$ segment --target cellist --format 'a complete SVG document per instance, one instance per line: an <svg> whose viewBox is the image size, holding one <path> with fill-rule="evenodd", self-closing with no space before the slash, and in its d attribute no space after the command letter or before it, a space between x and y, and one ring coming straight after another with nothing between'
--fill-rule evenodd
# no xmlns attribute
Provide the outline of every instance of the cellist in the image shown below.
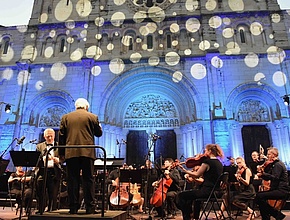
<svg viewBox="0 0 290 220"><path fill-rule="evenodd" d="M280 220L285 218L284 214L273 207L266 200L275 200L286 199L285 196L288 195L289 190L288 181L288 177L287 170L284 163L278 159L279 152L278 154L278 149L274 147L268 148L267 156L268 160L265 163L264 171L263 169L260 173L256 174L264 180L270 180L270 187L268 191L261 191L257 193L255 200L259 207L262 219L263 220L270 220L270 216L273 216L275 219Z"/></svg>
<svg viewBox="0 0 290 220"><path fill-rule="evenodd" d="M165 206L166 211L163 209L163 205L159 206L155 206L155 208L158 214L154 217L165 217L166 212L167 213L166 219L173 219L176 214L175 212L177 208L176 209L175 200L177 195L181 190L180 186L181 177L179 172L176 168L174 164L174 162L172 158L166 158L164 161L164 171L162 175L161 173L161 177L160 180L153 182L151 186L158 187L158 188L153 194L151 198L150 203L152 204L151 200L152 201L156 199L161 199L161 205L162 203L162 199L166 201L164 204L166 204L166 208ZM163 193L166 189L167 193ZM166 198L162 198L162 193L164 197ZM159 197L157 198L154 197Z"/></svg>

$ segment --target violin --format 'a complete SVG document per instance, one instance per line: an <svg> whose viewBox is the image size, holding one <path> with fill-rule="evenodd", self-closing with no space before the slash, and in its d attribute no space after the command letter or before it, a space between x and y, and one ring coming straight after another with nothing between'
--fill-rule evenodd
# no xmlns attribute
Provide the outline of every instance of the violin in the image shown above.
<svg viewBox="0 0 290 220"><path fill-rule="evenodd" d="M196 166L200 166L207 157L208 159L208 156L204 154L200 154L194 157L187 158L185 162L184 162L187 168L192 168Z"/></svg>
<svg viewBox="0 0 290 220"><path fill-rule="evenodd" d="M246 168L245 167L241 167L239 170L238 168L236 174L239 176L241 176L243 172L244 172Z"/></svg>
<svg viewBox="0 0 290 220"><path fill-rule="evenodd" d="M268 160L267 161L262 164L263 165L258 165L257 167L257 171L260 173L264 172L265 169L269 167L269 165L273 163L275 161Z"/></svg>

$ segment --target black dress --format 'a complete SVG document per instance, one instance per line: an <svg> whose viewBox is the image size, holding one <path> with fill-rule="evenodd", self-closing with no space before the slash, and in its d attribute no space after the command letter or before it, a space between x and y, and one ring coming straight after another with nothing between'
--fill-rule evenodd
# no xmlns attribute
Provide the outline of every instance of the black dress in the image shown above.
<svg viewBox="0 0 290 220"><path fill-rule="evenodd" d="M255 198L255 190L253 184L253 174L250 178L250 180L249 185L245 185L241 183L240 184L237 194L233 197L233 204L243 210L247 210L248 204L249 201ZM246 179L246 170L250 168L246 168L241 175L242 179Z"/></svg>

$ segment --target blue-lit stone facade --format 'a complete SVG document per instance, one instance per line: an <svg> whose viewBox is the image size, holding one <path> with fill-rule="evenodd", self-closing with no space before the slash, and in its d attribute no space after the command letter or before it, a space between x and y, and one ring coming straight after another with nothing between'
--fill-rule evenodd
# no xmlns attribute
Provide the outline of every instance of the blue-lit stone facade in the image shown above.
<svg viewBox="0 0 290 220"><path fill-rule="evenodd" d="M139 1L133 0L35 0L32 15L28 26L11 27L0 27L0 101L12 104L12 111L8 114L4 112L4 103L0 107L0 142L1 151L5 150L15 137L26 136L22 146L16 146L14 141L11 148L15 150L22 148L33 151L36 147L28 141L35 139L41 140L43 129L50 127L57 129L62 115L74 110L74 101L79 97L87 98L91 104L90 111L99 115L104 132L101 138L96 139L96 143L106 148L107 155L126 158L126 147L118 148L115 140L126 140L129 131L145 131L148 135L148 146L152 146L150 135L162 130L174 130L176 137L177 159L182 155L187 158L199 153L207 143L217 143L221 145L226 156L246 156L243 142L242 131L244 126L263 125L269 132L270 143L280 150L280 159L285 162L290 170L289 126L290 122L289 107L283 103L283 96L290 93L289 74L290 12L280 10L276 0L224 0L220 1L192 0L172 1L166 0ZM9 154L5 153L4 158L9 158ZM228 162L225 156L224 163Z"/></svg>

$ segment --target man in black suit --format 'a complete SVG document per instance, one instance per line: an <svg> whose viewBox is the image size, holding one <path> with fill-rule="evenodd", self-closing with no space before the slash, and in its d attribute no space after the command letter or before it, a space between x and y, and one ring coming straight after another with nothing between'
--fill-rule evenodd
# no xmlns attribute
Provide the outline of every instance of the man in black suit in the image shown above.
<svg viewBox="0 0 290 220"><path fill-rule="evenodd" d="M47 204L48 206L48 211L52 211L57 209L57 197L59 189L60 183L61 171L59 161L59 153L57 148L50 151L48 157L47 178L46 183L46 187L48 198L48 204L43 202L46 200L46 197L43 193L43 188L44 166L47 154L49 149L54 146L56 146L59 144L55 140L55 131L51 128L47 128L44 132L44 136L45 142L40 143L36 146L36 150L40 152L42 156L42 160L40 162L40 168L37 174L36 194L37 192L39 211L43 212ZM45 197L45 200L43 198L44 195Z"/></svg>
<svg viewBox="0 0 290 220"><path fill-rule="evenodd" d="M80 207L79 200L79 189L81 182L84 190L84 200L86 208L86 213L89 214L95 213L95 203L94 199L95 195L94 179L93 175L94 167L94 161L96 158L96 153L94 148L77 147L79 148L65 148L65 157L67 169L67 178L70 214L76 214ZM61 120L59 134L59 141L60 145L88 145L95 145L94 136L99 137L102 135L102 129L98 119L98 116L92 113L88 112L89 104L87 100L83 98L76 99L75 106L76 110L63 116ZM82 169L82 183L81 181L80 172Z"/></svg>
<svg viewBox="0 0 290 220"><path fill-rule="evenodd" d="M283 200L287 199L289 191L288 175L286 167L284 163L278 159L279 154L278 149L273 147L268 148L267 157L268 159L262 167L261 165L260 171L256 174L265 181L270 181L269 190L257 192L255 200L259 207L262 219L263 220L269 220L272 215L276 220L281 220L285 218L285 215L280 211L275 208L269 204L268 200Z"/></svg>

